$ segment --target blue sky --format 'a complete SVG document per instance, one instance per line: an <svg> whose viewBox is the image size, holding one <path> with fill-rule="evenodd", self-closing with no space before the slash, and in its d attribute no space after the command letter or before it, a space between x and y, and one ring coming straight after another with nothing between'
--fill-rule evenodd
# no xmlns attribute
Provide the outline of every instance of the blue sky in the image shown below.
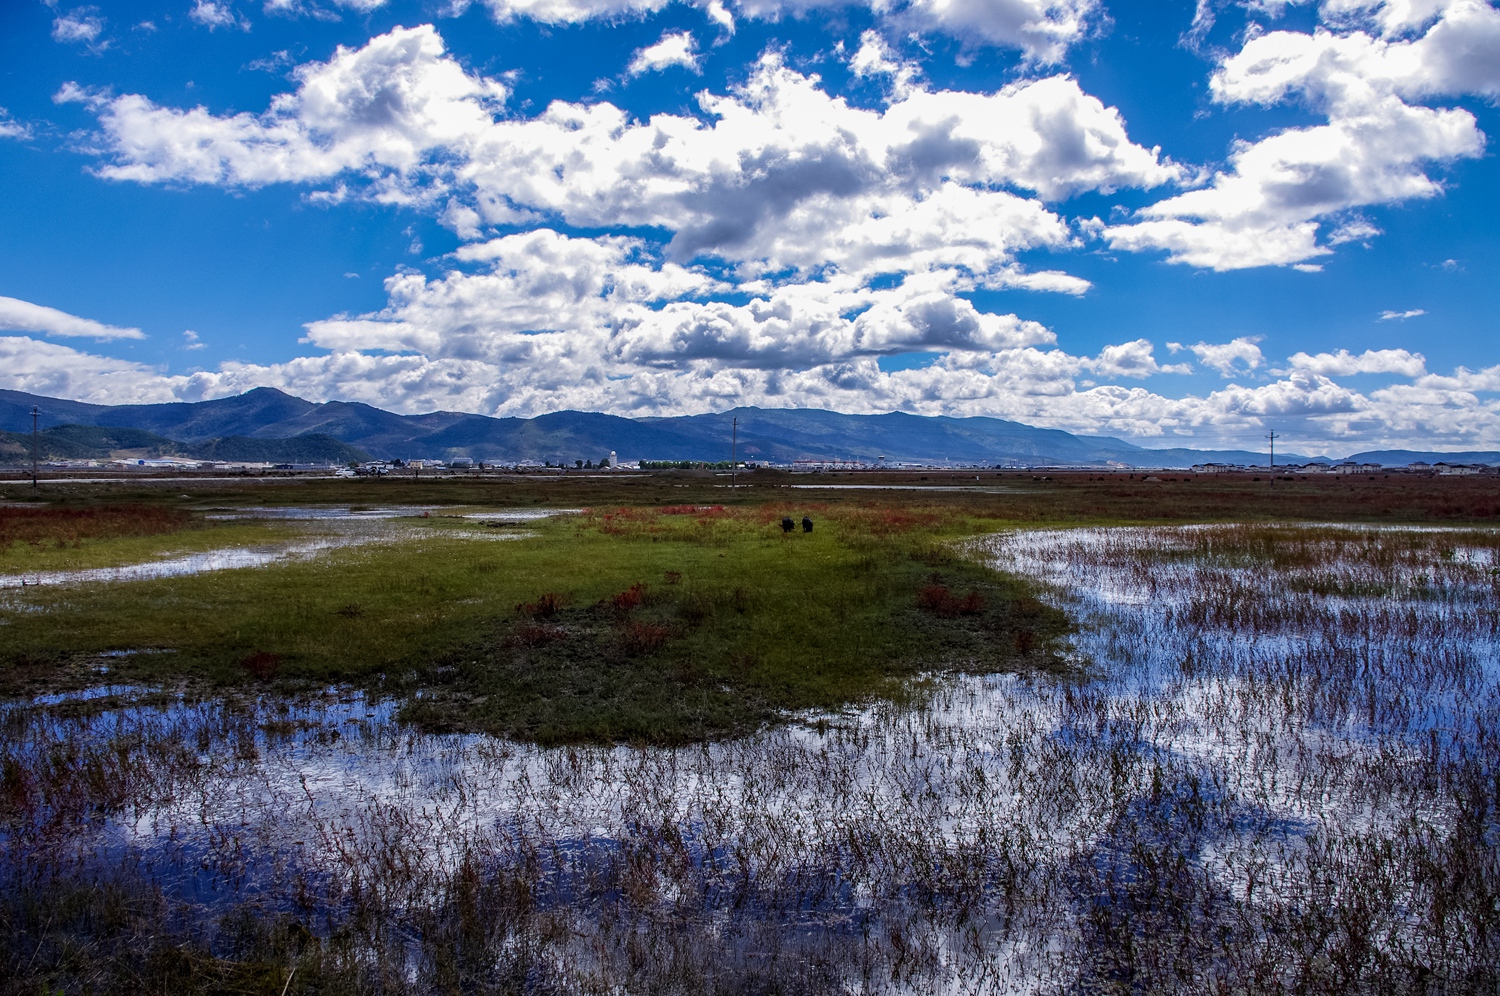
<svg viewBox="0 0 1500 996"><path fill-rule="evenodd" d="M645 415L721 410L739 404L1001 417L1158 445L1256 444L1272 427L1300 452L1348 452L1373 445L1500 448L1500 358L1495 355L1500 174L1489 138L1500 126L1500 11L1484 0L1340 0L1111 4L1098 0L708 0L155 0L86 4L16 0L0 13L0 386L105 403L202 399L269 384L313 400L361 400L406 413L442 409L525 415L567 408Z"/></svg>

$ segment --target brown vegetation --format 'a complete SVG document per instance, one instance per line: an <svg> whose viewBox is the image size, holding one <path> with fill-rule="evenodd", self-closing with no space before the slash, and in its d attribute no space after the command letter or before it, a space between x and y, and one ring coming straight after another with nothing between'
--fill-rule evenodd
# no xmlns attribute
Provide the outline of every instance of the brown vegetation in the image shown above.
<svg viewBox="0 0 1500 996"><path fill-rule="evenodd" d="M82 540L133 536L148 536L175 532L184 528L191 522L191 515L184 510L158 505L129 504L125 505L94 505L77 507L49 505L35 506L0 506L0 552L17 543L28 543L38 546L59 546L78 545Z"/></svg>

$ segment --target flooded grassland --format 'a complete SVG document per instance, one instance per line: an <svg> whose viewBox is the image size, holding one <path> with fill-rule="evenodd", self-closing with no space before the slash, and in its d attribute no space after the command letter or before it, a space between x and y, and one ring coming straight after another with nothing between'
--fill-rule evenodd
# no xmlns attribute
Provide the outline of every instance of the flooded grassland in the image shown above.
<svg viewBox="0 0 1500 996"><path fill-rule="evenodd" d="M1500 603L1500 534L1488 529L1256 524L949 533L941 546L891 547L894 527L852 514L796 552L756 523L698 511L587 518L490 551L577 541L606 577L578 576L550 612L536 591L494 632L413 686L329 684L293 696L264 681L207 696L196 686L126 684L10 701L0 708L0 930L6 991L479 992L1493 992L1500 979L1500 688L1495 660ZM503 689L460 680L479 663L508 674L653 676L679 696L758 695L757 721L705 737L595 738L568 713L557 746L483 730L516 729ZM841 646L876 623L859 614L863 598L915 628L943 670L840 670L801 686L778 656L829 631L828 658L861 660L870 650ZM624 540L644 585L631 603L603 542ZM808 630L785 621L786 576L817 610ZM1029 579L1046 604L1033 608L991 568ZM913 567L896 582L873 565L893 548ZM708 576L722 552L746 564L722 585ZM629 644L632 624L666 630L659 647ZM450 536L432 551L459 562L477 547ZM288 649L284 665L311 681L322 673ZM828 578L863 573L869 588L833 590ZM467 701L434 723L426 699ZM330 553L355 566L376 547ZM1075 620L1069 635L1049 626L1058 610ZM258 570L312 571L299 562Z"/></svg>

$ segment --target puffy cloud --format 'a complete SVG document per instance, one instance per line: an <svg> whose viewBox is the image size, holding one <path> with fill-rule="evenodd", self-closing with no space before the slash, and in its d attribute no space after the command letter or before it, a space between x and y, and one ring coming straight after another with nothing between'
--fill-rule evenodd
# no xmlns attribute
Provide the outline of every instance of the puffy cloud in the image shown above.
<svg viewBox="0 0 1500 996"><path fill-rule="evenodd" d="M0 336L0 385L6 389L53 397L60 397L101 404L152 403L194 399L189 378L167 376L142 364L93 355L58 344L21 336Z"/></svg>
<svg viewBox="0 0 1500 996"><path fill-rule="evenodd" d="M31 131L30 127L13 119L5 108L0 107L0 138L12 138L25 141L31 137Z"/></svg>
<svg viewBox="0 0 1500 996"><path fill-rule="evenodd" d="M1322 15L1336 22L1353 23L1372 21L1386 37L1395 36L1426 25L1439 15L1450 0L1323 0L1321 8Z"/></svg>
<svg viewBox="0 0 1500 996"><path fill-rule="evenodd" d="M61 13L53 21L52 36L55 41L62 43L83 45L97 52L109 46L102 38L106 20L99 15L98 7L88 6Z"/></svg>
<svg viewBox="0 0 1500 996"><path fill-rule="evenodd" d="M138 94L96 101L116 162L98 170L102 177L148 183L174 181L250 186L326 179L344 172L375 172L372 197L395 201L418 199L421 176L438 168L435 160L459 153L493 121L492 114L509 92L501 82L471 76L447 55L434 28L394 29L356 50L340 48L328 63L312 63L297 69L298 90L275 98L266 114L218 117L200 107L185 111L160 107Z"/></svg>
<svg viewBox="0 0 1500 996"><path fill-rule="evenodd" d="M522 414L572 407L643 413L694 411L729 401L958 411L1077 394L1076 376L1143 378L1180 369L1160 366L1146 340L1106 347L1095 357L1071 356L1036 322L982 310L964 295L978 289L1017 288L1083 294L1090 284L1064 272L1022 268L1018 253L1075 246L1068 224L1046 205L1085 191L1154 186L1181 176L1178 167L1130 141L1120 116L1063 75L1019 82L990 93L921 90L910 73L879 108L854 108L772 54L761 58L742 87L699 96L700 115L665 114L638 121L610 103L556 103L528 118L504 113L505 84L463 70L430 26L395 31L296 70L297 85L261 114L213 115L65 85L56 99L81 101L97 112L111 157L98 171L111 180L253 186L278 182L315 184L314 199L371 198L420 206L467 240L442 275L403 271L386 280L386 308L309 323L306 342L329 353L267 366L228 364L171 388L211 396L268 383L314 398L345 397L410 411L436 407ZM908 352L942 353L930 372L884 373L876 358ZM665 232L653 239L619 235L569 236L542 225L554 219L584 229ZM490 226L516 224L531 230L486 239ZM864 61L872 73L882 52L867 35ZM691 263L716 258L712 272Z"/></svg>
<svg viewBox="0 0 1500 996"><path fill-rule="evenodd" d="M1186 374L1192 371L1189 364L1160 365L1155 358L1153 344L1147 339L1138 339L1131 342L1104 347L1096 358L1081 361L1081 367L1103 377L1121 377L1142 378L1164 373Z"/></svg>
<svg viewBox="0 0 1500 996"><path fill-rule="evenodd" d="M1312 355L1300 351L1287 359L1293 369L1331 376L1343 376L1355 374L1396 374L1415 379L1426 374L1425 356L1402 349L1367 350L1361 354L1354 354L1342 349L1335 353L1324 352Z"/></svg>
<svg viewBox="0 0 1500 996"><path fill-rule="evenodd" d="M1026 273L1009 262L1016 252L1043 247L1060 248L1070 244L1066 223L1035 201L1001 191L986 191L948 183L920 196L902 192L840 198L828 195L808 198L772 224L762 224L735 248L734 256L754 261L741 269L749 273L790 269L809 274L829 265L843 273L867 279L878 274L961 268L983 284L994 288L1014 286L1081 294L1091 286L1086 280L1061 273Z"/></svg>
<svg viewBox="0 0 1500 996"><path fill-rule="evenodd" d="M743 304L700 299L732 289L704 274L670 262L653 262L641 241L618 237L580 239L541 230L464 247L457 255L462 262L485 264L482 273L451 272L438 281L413 272L388 279L389 306L379 313L310 323L308 341L328 349L418 352L431 357L474 359L536 367L544 356L550 364L565 356L606 360L624 370L709 362L745 367L786 369L919 350L992 351L1053 341L1052 333L1034 322L981 312L954 292L961 283L951 272L911 276L895 287L875 291L849 278L781 285Z"/></svg>
<svg viewBox="0 0 1500 996"><path fill-rule="evenodd" d="M794 370L905 352L944 350L990 352L1053 340L1052 333L1036 323L978 311L970 302L921 281L888 290L839 292L820 285L791 285L743 305L677 302L626 323L610 334L609 356L627 364L671 369L704 361L745 369Z"/></svg>
<svg viewBox="0 0 1500 996"><path fill-rule="evenodd" d="M584 228L659 228L672 232L671 252L679 261L712 254L759 273L847 266L866 272L899 272L927 266L962 266L983 280L1077 291L1087 285L1059 274L1025 279L1010 258L1016 249L1068 244L1066 226L1040 204L1086 191L1155 186L1181 176L1180 169L1130 141L1119 114L1062 76L1014 84L993 93L910 90L880 109L858 109L824 91L817 77L794 72L774 54L763 57L746 83L728 94L699 96L705 118L664 114L639 122L611 103L553 104L533 118L498 118L504 84L468 74L446 54L434 29L399 29L298 71L300 87L275 99L266 114L223 117L159 107L142 96L93 97L113 159L99 174L119 180L254 185L276 182L337 182L314 196L330 201L357 194L387 201L446 202L444 220L467 238L479 237L484 227L550 217ZM1029 200L1001 188L1030 191Z"/></svg>
<svg viewBox="0 0 1500 996"><path fill-rule="evenodd" d="M710 0L704 9L709 19L720 27L723 36L731 36L735 33L736 27L734 16L724 5L721 0Z"/></svg>
<svg viewBox="0 0 1500 996"><path fill-rule="evenodd" d="M1060 62L1069 47L1085 35L1097 7L1094 0L913 0L894 16L895 23L915 31L940 32L960 39L1022 50L1030 61L1047 64Z"/></svg>
<svg viewBox="0 0 1500 996"><path fill-rule="evenodd" d="M542 332L580 332L589 335L647 312L651 303L701 295L726 288L710 277L672 263L655 264L641 240L621 237L573 238L543 229L462 247L456 255L461 262L487 264L484 272L472 274L454 270L438 281L417 273L401 273L386 280L389 307L373 315L316 322L308 325L309 341L324 348L417 351L440 356L485 357L494 360L530 356Z"/></svg>
<svg viewBox="0 0 1500 996"><path fill-rule="evenodd" d="M732 34L735 17L775 21L785 16L801 17L841 7L866 7L891 30L923 34L943 34L971 44L1019 49L1028 62L1050 65L1061 61L1070 47L1086 35L1098 10L1097 0L904 0L895 3L884 0L734 0L732 13L722 0L711 0L707 3L695 2L716 23ZM572 24L595 20L643 16L663 9L671 0L482 0L496 21L505 24L520 17L548 24ZM460 10L468 6L468 0L453 4Z"/></svg>
<svg viewBox="0 0 1500 996"><path fill-rule="evenodd" d="M628 75L635 76L652 71L660 71L677 65L695 72L700 71L695 39L689 31L663 33L658 43L636 50L626 70Z"/></svg>
<svg viewBox="0 0 1500 996"><path fill-rule="evenodd" d="M1377 320L1382 321L1388 321L1392 320L1403 321L1410 318L1424 316L1426 313L1424 309L1413 309L1399 312L1391 310L1383 311Z"/></svg>
<svg viewBox="0 0 1500 996"><path fill-rule="evenodd" d="M338 19L337 11L341 9L353 11L357 13L368 13L384 6L388 0L266 0L262 8L266 14L294 17L307 16L327 20Z"/></svg>
<svg viewBox="0 0 1500 996"><path fill-rule="evenodd" d="M1139 378L1162 372L1145 340L1105 348L1098 357L1073 357L1053 348L1054 334L1036 322L981 311L958 293L968 282L954 270L911 274L894 286L875 290L850 275L766 286L747 302L715 300L734 288L702 272L654 257L647 242L619 237L576 238L543 229L465 246L454 255L462 266L433 281L419 273L400 273L386 281L390 304L380 312L310 323L307 341L334 352L321 362L421 384L421 393L398 404L407 411L433 400L432 386L464 369L484 383L482 410L525 415L565 407L649 413L695 411L759 391L768 404L907 405L916 404L874 362L877 357L908 352L943 352L944 380L919 387L924 406L938 410L1015 390L1030 395L1067 395L1079 372ZM277 385L358 397L395 388L322 387L285 379ZM465 380L461 398L450 397L441 404L480 404L473 382ZM315 357L293 367L303 375L319 367Z"/></svg>
<svg viewBox="0 0 1500 996"><path fill-rule="evenodd" d="M921 74L920 68L916 63L899 59L878 31L868 30L862 33L860 46L850 58L848 64L850 72L856 77L865 78L888 77L895 93L904 95L912 91L914 82Z"/></svg>
<svg viewBox="0 0 1500 996"><path fill-rule="evenodd" d="M1447 95L1474 94L1494 96L1500 93L1500 11L1482 0L1450 0L1440 5L1436 21L1421 35L1409 40L1374 37L1361 30L1334 31L1321 27L1310 33L1275 31L1249 39L1239 53L1224 59L1209 81L1215 98L1224 103L1271 104L1299 94L1323 109L1358 104L1391 94L1410 100Z"/></svg>
<svg viewBox="0 0 1500 996"><path fill-rule="evenodd" d="M1229 170L1215 174L1207 187L1182 193L1141 210L1137 221L1107 228L1103 235L1113 246L1128 250L1166 249L1171 261L1217 270L1301 264L1331 252L1330 245L1369 238L1376 229L1348 213L1361 207L1437 196L1443 187L1426 172L1430 166L1481 154L1485 140L1469 110L1412 105L1409 101L1456 94L1494 95L1500 91L1500 11L1478 0L1449 0L1427 32L1412 40L1377 38L1360 31L1273 32L1250 38L1239 52L1223 60L1210 81L1214 98L1221 103L1271 104L1297 96L1328 117L1325 125L1286 129L1253 143L1240 143L1229 156ZM1319 234L1328 219L1345 221L1320 242ZM1425 23L1402 4L1401 24Z"/></svg>
<svg viewBox="0 0 1500 996"><path fill-rule="evenodd" d="M1264 358L1258 344L1260 336L1238 337L1229 343L1215 344L1200 342L1190 347L1185 347L1177 343L1169 343L1170 349L1174 352L1190 349L1202 364L1218 371L1224 379L1256 370L1263 364Z"/></svg>
<svg viewBox="0 0 1500 996"><path fill-rule="evenodd" d="M1318 241L1321 219L1361 206L1437 196L1442 188L1423 171L1426 163L1479 155L1484 142L1469 111L1413 107L1389 96L1362 113L1344 116L1327 125L1286 131L1238 149L1230 158L1232 172L1217 174L1209 187L1181 194L1141 210L1143 220L1106 229L1105 236L1114 247L1131 251L1165 249L1171 261L1217 270L1300 263L1333 252ZM1331 243L1373 234L1368 225L1335 233Z"/></svg>
<svg viewBox="0 0 1500 996"><path fill-rule="evenodd" d="M483 0L494 19L500 23L508 23L517 19L527 19L546 24L572 24L601 19L612 19L653 13L667 6L671 0ZM467 7L467 1L457 6Z"/></svg>
<svg viewBox="0 0 1500 996"><path fill-rule="evenodd" d="M60 310L9 297L0 296L0 330L34 332L52 336L92 338L98 340L121 339L141 339L146 337L139 329L112 326L88 319L77 317Z"/></svg>
<svg viewBox="0 0 1500 996"><path fill-rule="evenodd" d="M250 31L250 23L234 9L229 0L194 0L194 4L188 14L190 19L212 31L222 28Z"/></svg>
<svg viewBox="0 0 1500 996"><path fill-rule="evenodd" d="M1361 399L1357 393L1337 384L1327 377L1307 371L1294 370L1283 379L1253 389L1233 385L1213 395L1226 411L1258 417L1304 417L1350 413L1360 406Z"/></svg>

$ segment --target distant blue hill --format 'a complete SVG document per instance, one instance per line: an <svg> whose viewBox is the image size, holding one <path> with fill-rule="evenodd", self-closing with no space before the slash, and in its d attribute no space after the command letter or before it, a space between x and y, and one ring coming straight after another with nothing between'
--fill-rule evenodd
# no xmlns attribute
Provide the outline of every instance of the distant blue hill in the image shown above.
<svg viewBox="0 0 1500 996"><path fill-rule="evenodd" d="M336 440L380 458L449 458L459 456L498 462L534 461L570 464L579 459L596 461L614 450L623 460L727 460L732 419L738 418L740 459L787 464L799 460L852 460L909 463L1105 466L1112 462L1146 468L1186 467L1200 463L1265 464L1265 453L1237 450L1147 449L1116 438L1079 435L988 417L952 418L903 414L851 415L822 410L740 408L726 413L632 419L604 414L565 411L524 419L444 412L405 416L356 402L313 403L268 387L233 397L194 403L106 406L0 390L0 431L29 432L31 406L41 408L41 426L82 425L137 429L192 445L239 436L247 440L284 440L315 436ZM1500 462L1500 453L1449 454L1384 451L1354 455L1353 460L1397 465L1412 461ZM1328 458L1278 453L1278 462L1305 463Z"/></svg>
<svg viewBox="0 0 1500 996"><path fill-rule="evenodd" d="M1462 451L1452 452L1396 450L1380 450L1357 453L1347 458L1351 462L1380 464L1384 466L1402 466L1419 462L1434 464L1442 462L1453 464L1500 464L1500 451Z"/></svg>

